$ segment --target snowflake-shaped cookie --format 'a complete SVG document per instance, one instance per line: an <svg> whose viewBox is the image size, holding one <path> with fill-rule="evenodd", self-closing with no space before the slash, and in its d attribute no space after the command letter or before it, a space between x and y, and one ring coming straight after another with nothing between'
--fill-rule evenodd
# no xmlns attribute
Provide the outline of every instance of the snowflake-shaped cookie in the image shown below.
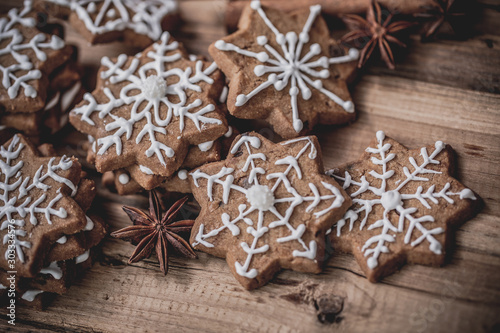
<svg viewBox="0 0 500 333"><path fill-rule="evenodd" d="M210 45L209 52L229 79L228 110L236 117L247 119L266 119L274 128L277 133L286 138L292 138L309 131L316 123L333 124L345 123L354 119L354 106L351 101L345 80L344 73L337 64L350 63L344 66L354 69L353 61L358 58L358 50L350 49L346 55L335 57L330 54L331 42L326 24L320 15L321 6L317 5L290 15L268 8L262 8L259 0L253 0L242 16L239 31Z"/></svg>
<svg viewBox="0 0 500 333"><path fill-rule="evenodd" d="M424 264L439 265L443 263L450 226L463 221L471 217L478 202L473 192L462 185L450 176L453 166L451 147L438 140L434 146L424 147L419 150L408 150L392 139L386 138L384 132L380 131L376 135L376 139L362 156L360 161L328 172L335 179L343 183L343 187L352 198L353 205L332 229L331 240L334 248L353 253L370 281L375 282L380 278L391 273L406 262Z"/></svg>
<svg viewBox="0 0 500 333"><path fill-rule="evenodd" d="M71 197L76 194L81 171L79 163L74 158L60 157L37 157L33 146L20 135L16 135L0 148L0 251L2 255L0 259L0 267L5 270L16 270L20 276L32 277L39 271L43 263L45 253L54 242L65 234L71 234L79 231L85 227L86 221L85 214Z"/></svg>
<svg viewBox="0 0 500 333"><path fill-rule="evenodd" d="M38 0L38 9L54 13L58 16L70 16L70 22L92 43L103 43L110 42L123 38L127 43L139 47L144 47L159 39L165 28L174 27L168 21L171 16L177 13L178 5L176 0Z"/></svg>
<svg viewBox="0 0 500 333"><path fill-rule="evenodd" d="M47 75L68 59L71 49L65 46L64 41L57 36L40 32L36 27L36 16L32 13L32 1L25 1L24 6L20 9L15 8L10 10L6 16L0 17L0 107L3 106L7 111L26 112L34 112L43 108L47 93ZM30 101L22 103L26 98Z"/></svg>
<svg viewBox="0 0 500 333"><path fill-rule="evenodd" d="M235 277L245 288L250 289L263 285L281 268L285 268L308 272L321 272L321 262L324 258L324 234L337 218L341 217L351 202L338 184L327 176L322 175L322 162L316 137L304 137L275 144L255 133L241 135L235 139L226 160L205 165L190 173L190 181L194 196L202 207L191 234L191 242L195 248L220 257L225 257Z"/></svg>
<svg viewBox="0 0 500 333"><path fill-rule="evenodd" d="M113 60L106 57L102 58L97 87L92 94L86 94L83 101L70 113L70 121L80 131L90 135L96 139L96 168L101 172L109 171L137 164L149 169L153 174L167 177L177 170L185 158L189 145L196 145L219 138L227 131L226 119L215 103L223 87L223 78L215 63L186 60L187 55L178 42L173 40L166 31L159 42L153 44L142 53L132 57L123 54Z"/></svg>

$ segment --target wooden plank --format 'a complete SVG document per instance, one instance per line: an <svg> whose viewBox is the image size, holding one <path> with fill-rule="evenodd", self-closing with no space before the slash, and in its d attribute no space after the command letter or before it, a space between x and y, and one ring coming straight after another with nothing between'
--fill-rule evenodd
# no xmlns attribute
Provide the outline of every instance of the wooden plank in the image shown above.
<svg viewBox="0 0 500 333"><path fill-rule="evenodd" d="M426 43L422 42L419 36L412 36L408 49L403 51L396 70L391 70L379 62L376 66L372 66L367 69L367 74L381 76L393 76L409 78L416 80L459 88L500 94L500 35L480 35L465 41L453 41L445 40Z"/></svg>

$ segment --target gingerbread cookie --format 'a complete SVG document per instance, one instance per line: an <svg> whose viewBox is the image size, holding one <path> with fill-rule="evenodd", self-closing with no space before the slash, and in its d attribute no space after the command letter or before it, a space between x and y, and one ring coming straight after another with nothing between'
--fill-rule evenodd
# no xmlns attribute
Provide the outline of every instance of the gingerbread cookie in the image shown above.
<svg viewBox="0 0 500 333"><path fill-rule="evenodd" d="M200 203L201 211L192 230L190 241L194 248L221 257L225 257L234 276L248 290L264 285L281 268L317 273L321 271L321 264L324 259L324 235L337 218L342 216L351 203L349 198L336 182L323 174L322 157L316 137L303 137L275 144L256 133L241 134L235 139L228 156L226 160L205 165L192 171L190 181L195 199Z"/></svg>
<svg viewBox="0 0 500 333"><path fill-rule="evenodd" d="M115 189L121 195L126 195L135 193L145 190L150 190L158 186L170 192L187 193L191 193L191 187L189 181L189 171L204 164L212 162L219 161L227 156L229 148L233 140L239 133L236 128L229 126L229 129L223 137L217 140L190 147L186 158L178 171L169 177L160 177L148 174L148 170L135 166L129 168L103 174L103 184L110 189ZM154 186L147 188L152 179Z"/></svg>
<svg viewBox="0 0 500 333"><path fill-rule="evenodd" d="M77 188L81 175L81 167L76 159L65 157L38 157L34 147L22 135L16 135L0 148L0 186L3 192L0 204L2 214L0 222L0 236L3 241L0 245L0 252L5 254L0 260L0 268L7 270L15 268L20 276L32 277L39 271L42 266L47 251L54 242L65 234L73 234L85 228L86 220L84 212L72 198L77 192Z"/></svg>
<svg viewBox="0 0 500 333"><path fill-rule="evenodd" d="M331 176L342 183L344 188L351 197L354 204L332 229L330 238L334 248L343 251L352 252L369 280L373 282L393 272L406 262L411 263L431 265L443 265L452 227L470 218L476 213L479 202L474 193L451 177L454 165L452 148L439 140L434 145L415 150L409 150L379 131L375 139L357 162L329 171Z"/></svg>
<svg viewBox="0 0 500 333"><path fill-rule="evenodd" d="M227 127L225 117L216 105L215 99L219 97L223 84L222 75L214 63L210 64L200 60L193 62L186 59L187 55L180 44L172 39L165 31L160 41L152 45L139 55L132 57L121 55L113 60L106 57L102 58L97 87L92 94L86 94L83 101L70 113L70 122L80 131L90 135L96 139L96 151L95 164L99 173L136 165L142 165L156 175L168 177L178 169L184 160L189 146L217 139L227 131Z"/></svg>
<svg viewBox="0 0 500 333"><path fill-rule="evenodd" d="M15 129L30 137L46 137L55 133L65 126L68 120L68 116L67 112L73 107L82 99L84 92L81 82L80 68L74 61L70 61L64 64L49 76L50 84L47 94L48 95L47 102L44 107L37 111L28 113L24 112L5 112L0 115L0 124L7 127Z"/></svg>
<svg viewBox="0 0 500 333"><path fill-rule="evenodd" d="M44 107L47 96L48 76L53 70L61 65L70 57L72 50L60 37L41 32L36 27L36 15L32 10L32 1L24 1L24 7L11 9L7 15L0 16L0 107L9 112L15 111L24 113L35 112Z"/></svg>
<svg viewBox="0 0 500 333"><path fill-rule="evenodd" d="M272 125L276 133L285 138L292 138L307 133L317 124L342 124L355 119L354 109L345 80L348 75L338 69L344 65L354 70L353 62L358 58L358 51L352 48L343 56L335 57L331 55L330 50L335 43L330 39L328 27L320 15L321 6L310 6L309 11L301 10L289 15L277 10L261 7L259 0L254 0L244 12L237 32L214 43L209 47L209 52L229 80L229 89L227 103L230 113L238 118L249 119L264 119Z"/></svg>
<svg viewBox="0 0 500 333"><path fill-rule="evenodd" d="M178 23L177 0L51 0L36 0L36 9L61 18L69 18L70 23L92 44L113 42L118 40L122 40L132 46L143 48L158 40L163 31L174 29Z"/></svg>

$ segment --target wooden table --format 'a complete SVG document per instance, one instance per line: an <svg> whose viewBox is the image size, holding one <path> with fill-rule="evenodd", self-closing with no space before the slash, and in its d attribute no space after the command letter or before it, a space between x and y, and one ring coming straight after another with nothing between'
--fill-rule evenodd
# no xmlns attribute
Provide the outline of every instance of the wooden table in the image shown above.
<svg viewBox="0 0 500 333"><path fill-rule="evenodd" d="M317 275L283 271L264 287L250 292L243 289L232 276L224 260L199 253L199 260L188 260L175 256L171 257L169 274L164 278L155 257L130 266L125 264L134 247L123 241L107 238L103 246L103 258L66 295L57 297L48 310L41 312L26 308L18 309L17 326L11 327L4 321L0 321L0 329L47 331L71 330L88 332L191 331L223 332L256 331L283 332L293 331L406 332L492 332L500 329L500 15L496 0L479 0L481 18L475 26L476 35L466 41L439 41L423 44L418 36L412 36L410 46L394 71L388 70L380 62L366 69L352 90L359 117L354 124L337 128L319 128L326 168L357 159L379 129L412 149L441 139L456 150L458 158L457 178L484 198L485 207L477 217L461 226L456 234L456 249L445 267L406 266L399 272L374 285L366 280L352 255L333 253L323 272ZM180 1L184 24L177 36L191 52L206 55L208 44L226 34L223 23L224 1ZM121 197L101 188L95 204L114 231L131 223L120 208L124 204L146 207L146 196ZM102 55L114 55L127 50L118 45L88 47L73 30L68 29L68 40L81 45L81 60L87 67L96 68ZM74 144L61 147L76 154L80 153ZM332 312L339 311L337 315L324 318L325 312ZM2 5L16 4L17 0L4 0Z"/></svg>

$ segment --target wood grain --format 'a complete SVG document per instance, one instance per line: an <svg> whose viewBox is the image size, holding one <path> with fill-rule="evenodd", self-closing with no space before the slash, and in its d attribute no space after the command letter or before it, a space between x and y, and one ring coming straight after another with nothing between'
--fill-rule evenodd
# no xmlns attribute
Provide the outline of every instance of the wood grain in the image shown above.
<svg viewBox="0 0 500 333"><path fill-rule="evenodd" d="M82 280L71 288L68 294L57 298L47 311L41 312L26 308L18 308L18 324L14 328L0 320L0 330L49 332L60 331L99 332L161 332L170 331L195 332L372 332L492 332L500 329L500 163L500 30L495 28L500 20L500 14L492 1L480 1L483 20L476 25L477 33L469 40L422 43L418 36L412 36L408 50L394 72L376 62L362 73L353 88L353 96L359 115L357 121L347 126L317 128L326 166L331 168L358 158L378 130L382 130L409 148L416 148L441 139L455 148L458 160L457 178L483 198L485 207L477 216L456 231L456 247L445 267L406 266L399 272L375 284L367 282L352 255L332 253L323 273L315 275L283 271L266 286L251 292L244 290L231 275L225 261L202 253L197 261L173 256L167 277L162 276L155 258L131 265L125 265L134 247L125 242L107 238L103 247L103 257ZM191 52L206 55L208 45L224 34L224 1L181 1L181 10L184 22L180 30L174 34ZM113 231L130 224L120 207L124 204L146 208L147 198L139 195L120 197L99 187L99 196L94 207L107 221ZM69 27L67 39L81 46L81 62L91 70L97 68L101 56L133 51L116 44L90 47ZM59 149L79 155L79 136L70 135Z"/></svg>

